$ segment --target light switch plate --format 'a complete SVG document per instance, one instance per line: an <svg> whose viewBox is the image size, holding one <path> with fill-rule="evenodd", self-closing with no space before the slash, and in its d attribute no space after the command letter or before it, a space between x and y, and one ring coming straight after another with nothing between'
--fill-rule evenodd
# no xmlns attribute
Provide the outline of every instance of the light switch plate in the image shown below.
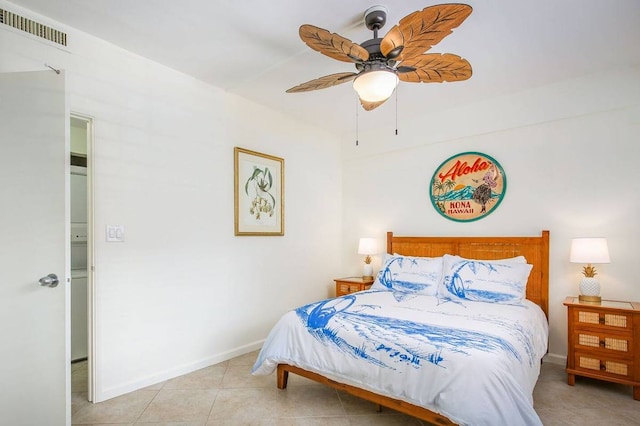
<svg viewBox="0 0 640 426"><path fill-rule="evenodd" d="M124 225L106 225L106 242L124 242Z"/></svg>

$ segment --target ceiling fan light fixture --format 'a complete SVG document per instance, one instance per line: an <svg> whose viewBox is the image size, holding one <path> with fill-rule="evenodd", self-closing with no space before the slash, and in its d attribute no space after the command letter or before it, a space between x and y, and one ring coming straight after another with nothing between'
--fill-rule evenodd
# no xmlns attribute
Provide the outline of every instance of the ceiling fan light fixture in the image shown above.
<svg viewBox="0 0 640 426"><path fill-rule="evenodd" d="M386 100L391 96L399 81L398 76L392 70L382 69L373 70L365 72L357 76L353 83L354 90L357 92L360 99L369 102L378 102Z"/></svg>

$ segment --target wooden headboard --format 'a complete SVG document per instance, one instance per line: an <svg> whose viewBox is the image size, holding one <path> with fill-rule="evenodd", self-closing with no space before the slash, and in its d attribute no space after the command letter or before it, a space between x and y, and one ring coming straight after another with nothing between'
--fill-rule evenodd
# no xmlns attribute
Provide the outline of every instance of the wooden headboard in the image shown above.
<svg viewBox="0 0 640 426"><path fill-rule="evenodd" d="M387 253L395 253L409 256L438 257L447 254L458 255L469 259L492 260L521 256L525 256L528 263L533 265L528 281L526 291L526 298L540 306L548 319L548 307L549 281L548 277L549 261L549 231L543 230L541 236L531 237L436 237L394 236L392 232L387 232Z"/></svg>

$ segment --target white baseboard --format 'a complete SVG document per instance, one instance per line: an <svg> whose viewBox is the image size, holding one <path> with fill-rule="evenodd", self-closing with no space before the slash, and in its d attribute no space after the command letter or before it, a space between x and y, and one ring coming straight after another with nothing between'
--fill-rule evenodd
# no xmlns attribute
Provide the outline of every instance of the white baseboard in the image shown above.
<svg viewBox="0 0 640 426"><path fill-rule="evenodd" d="M543 362L546 362L559 365L565 366L567 357L560 355L547 353L543 358Z"/></svg>
<svg viewBox="0 0 640 426"><path fill-rule="evenodd" d="M102 390L97 390L94 396L94 403L102 402L112 398L126 394L155 384L187 374L200 369L205 368L247 353L260 349L264 343L264 339L249 344L238 347L228 351L213 355L204 359L163 371L144 378L130 381L111 388Z"/></svg>

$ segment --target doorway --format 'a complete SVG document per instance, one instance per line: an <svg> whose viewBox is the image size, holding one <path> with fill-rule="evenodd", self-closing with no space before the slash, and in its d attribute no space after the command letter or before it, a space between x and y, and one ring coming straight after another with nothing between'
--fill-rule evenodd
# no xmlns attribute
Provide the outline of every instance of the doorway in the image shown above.
<svg viewBox="0 0 640 426"><path fill-rule="evenodd" d="M93 138L93 121L91 117L72 113L70 119L70 224L71 282L70 300L71 345L71 377L72 393L86 393L88 402L93 400L93 353L92 349L93 323L92 319L93 305L93 240L92 235L93 201L93 164L92 160Z"/></svg>

